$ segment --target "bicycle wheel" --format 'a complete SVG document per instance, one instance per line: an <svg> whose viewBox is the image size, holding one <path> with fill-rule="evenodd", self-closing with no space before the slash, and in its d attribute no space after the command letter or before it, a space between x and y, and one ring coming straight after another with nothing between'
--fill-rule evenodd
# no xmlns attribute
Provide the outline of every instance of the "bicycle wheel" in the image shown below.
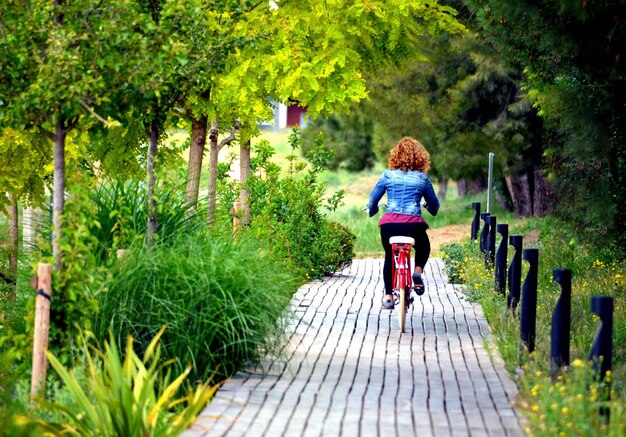
<svg viewBox="0 0 626 437"><path fill-rule="evenodd" d="M405 332L406 316L407 309L406 294L405 290L401 288L397 291L399 291L399 306L398 310L400 330L403 334Z"/></svg>

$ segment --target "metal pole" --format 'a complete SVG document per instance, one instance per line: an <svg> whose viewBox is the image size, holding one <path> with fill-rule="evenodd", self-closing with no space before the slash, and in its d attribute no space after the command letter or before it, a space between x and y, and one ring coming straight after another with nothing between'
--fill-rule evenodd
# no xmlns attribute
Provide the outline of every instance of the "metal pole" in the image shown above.
<svg viewBox="0 0 626 437"><path fill-rule="evenodd" d="M493 152L489 152L489 166L488 183L487 204L487 208L486 212L491 214L492 187L493 189L493 164L494 156L495 156Z"/></svg>

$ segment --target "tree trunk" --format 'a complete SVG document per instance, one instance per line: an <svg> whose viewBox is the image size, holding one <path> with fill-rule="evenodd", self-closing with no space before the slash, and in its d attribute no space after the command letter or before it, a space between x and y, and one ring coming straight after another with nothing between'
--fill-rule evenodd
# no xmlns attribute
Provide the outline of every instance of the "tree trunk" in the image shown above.
<svg viewBox="0 0 626 437"><path fill-rule="evenodd" d="M240 201L243 214L242 219L244 225L249 225L251 217L250 204L250 191L247 184L251 169L251 144L250 139L241 143L240 148Z"/></svg>
<svg viewBox="0 0 626 437"><path fill-rule="evenodd" d="M198 201L202 164L206 141L207 127L207 116L202 116L198 119L191 117L192 124L191 143L189 154L186 188L186 198L189 205L195 208Z"/></svg>
<svg viewBox="0 0 626 437"><path fill-rule="evenodd" d="M64 126L62 121L58 121L55 127L54 144L54 160L53 183L53 239L52 244L54 263L54 269L59 272L62 268L62 255L60 246L62 234L62 215L64 210L65 192L65 141L68 129Z"/></svg>
<svg viewBox="0 0 626 437"><path fill-rule="evenodd" d="M18 261L19 249L19 225L18 204L16 199L13 195L9 195L10 206L9 209L9 240L10 238L9 247L9 265L8 274L12 291L8 296L9 300L14 300L17 280Z"/></svg>
<svg viewBox="0 0 626 437"><path fill-rule="evenodd" d="M211 123L211 128L209 134L209 157L210 161L209 168L208 197L208 222L212 224L215 220L216 202L217 171L218 167L219 144L218 146L218 121L214 119Z"/></svg>
<svg viewBox="0 0 626 437"><path fill-rule="evenodd" d="M463 197L467 195L468 195L469 191L468 189L467 180L463 179L459 179L457 182L457 196L459 197Z"/></svg>
<svg viewBox="0 0 626 437"><path fill-rule="evenodd" d="M158 146L159 128L157 119L156 118L151 122L149 134L149 146L147 156L147 196L148 200L147 211L147 245L150 246L154 243L154 237L157 232L157 202L154 194L154 190L156 181L155 168L155 164Z"/></svg>
<svg viewBox="0 0 626 437"><path fill-rule="evenodd" d="M482 178L480 179L472 180L468 181L468 190L470 194L475 195L479 194L483 192L487 189L487 185L485 180L486 179Z"/></svg>
<svg viewBox="0 0 626 437"><path fill-rule="evenodd" d="M487 187L484 179L483 178L475 180L459 179L457 182L457 196L462 197L468 195L476 195L486 190Z"/></svg>
<svg viewBox="0 0 626 437"><path fill-rule="evenodd" d="M443 177L440 177L438 183L439 181L439 186L438 188L437 195L440 201L442 201L446 199L448 183L448 179Z"/></svg>
<svg viewBox="0 0 626 437"><path fill-rule="evenodd" d="M529 217L533 215L532 194L528 176L525 174L518 176L506 176L505 179L509 190L516 214L523 217Z"/></svg>
<svg viewBox="0 0 626 437"><path fill-rule="evenodd" d="M534 192L533 199L534 215L538 217L546 217L548 210L548 190L547 183L544 176L542 171L537 168L534 172Z"/></svg>

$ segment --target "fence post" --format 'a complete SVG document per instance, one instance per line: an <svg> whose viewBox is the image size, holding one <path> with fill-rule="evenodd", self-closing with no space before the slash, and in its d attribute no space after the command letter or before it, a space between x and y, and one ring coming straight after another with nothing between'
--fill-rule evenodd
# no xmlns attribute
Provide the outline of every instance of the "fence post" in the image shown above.
<svg viewBox="0 0 626 437"><path fill-rule="evenodd" d="M523 250L523 259L529 262L529 270L522 287L521 309L520 332L520 337L522 342L527 348L529 353L533 352L535 347L536 325L537 290L538 272L538 249L531 248Z"/></svg>
<svg viewBox="0 0 626 437"><path fill-rule="evenodd" d="M241 218L240 217L241 208L241 204L240 200L236 200L234 203L233 207L231 210L231 212L233 216L233 234L235 241L237 238L237 236L240 225Z"/></svg>
<svg viewBox="0 0 626 437"><path fill-rule="evenodd" d="M471 239L472 241L477 239L478 233L480 226L480 209L481 205L480 202L473 202L472 204L472 208L473 208L475 212L474 217L472 221L471 228Z"/></svg>
<svg viewBox="0 0 626 437"><path fill-rule="evenodd" d="M600 317L601 324L592 346L589 356L589 360L593 361L593 367L597 372L600 363L600 378L604 379L607 371L612 370L612 353L613 345L612 341L613 331L613 318L614 302L612 297L606 296L592 296L590 306L592 312Z"/></svg>
<svg viewBox="0 0 626 437"><path fill-rule="evenodd" d="M493 268L495 261L495 247L497 227L497 220L496 216L490 216L486 218L489 225L489 232L487 237L485 257L485 264Z"/></svg>
<svg viewBox="0 0 626 437"><path fill-rule="evenodd" d="M490 215L490 214L485 212L480 214L481 219L485 222L483 226L480 234L479 247L481 253L485 254L487 249L487 239L489 231L489 223L487 219Z"/></svg>
<svg viewBox="0 0 626 437"><path fill-rule="evenodd" d="M553 280L561 285L561 293L552 315L551 334L551 363L552 377L555 378L561 368L568 365L570 360L570 338L571 316L571 282L572 274L571 270L565 269L557 269L553 271Z"/></svg>
<svg viewBox="0 0 626 437"><path fill-rule="evenodd" d="M495 271L494 271L496 291L505 296L506 278L506 266L508 251L508 224L497 224L496 228L498 232L502 237L495 256Z"/></svg>
<svg viewBox="0 0 626 437"><path fill-rule="evenodd" d="M47 359L46 354L48 347L51 298L52 290L52 265L48 264L40 263L38 269L35 311L35 319L31 386L31 398L36 398L40 393L45 392L46 374Z"/></svg>
<svg viewBox="0 0 626 437"><path fill-rule="evenodd" d="M509 291L507 299L507 305L509 309L515 311L520 300L521 288L522 258L523 236L521 235L512 235L509 239L509 244L514 247L514 252L508 271L508 289Z"/></svg>

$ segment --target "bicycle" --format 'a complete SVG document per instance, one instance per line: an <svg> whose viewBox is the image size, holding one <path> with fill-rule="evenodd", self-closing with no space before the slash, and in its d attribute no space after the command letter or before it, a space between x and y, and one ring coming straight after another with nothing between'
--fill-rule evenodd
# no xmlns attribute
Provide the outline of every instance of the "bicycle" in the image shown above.
<svg viewBox="0 0 626 437"><path fill-rule="evenodd" d="M392 279L393 295L399 310L399 324L402 333L405 333L406 315L414 300L411 293L413 289L413 283L411 271L411 248L415 243L414 238L403 236L394 236L389 239L392 249L393 256L392 275Z"/></svg>
<svg viewBox="0 0 626 437"><path fill-rule="evenodd" d="M422 282L418 287L414 285L411 267L411 248L415 245L415 241L412 237L402 236L394 236L389 238L389 242L392 247L393 260L392 269L392 291L394 298L394 306L399 306L399 323L402 334L405 332L406 318L406 313L414 301L411 291L416 291L416 294L420 296L424 293L424 286ZM379 204L379 208L385 208L386 204ZM362 211L368 211L367 205Z"/></svg>

